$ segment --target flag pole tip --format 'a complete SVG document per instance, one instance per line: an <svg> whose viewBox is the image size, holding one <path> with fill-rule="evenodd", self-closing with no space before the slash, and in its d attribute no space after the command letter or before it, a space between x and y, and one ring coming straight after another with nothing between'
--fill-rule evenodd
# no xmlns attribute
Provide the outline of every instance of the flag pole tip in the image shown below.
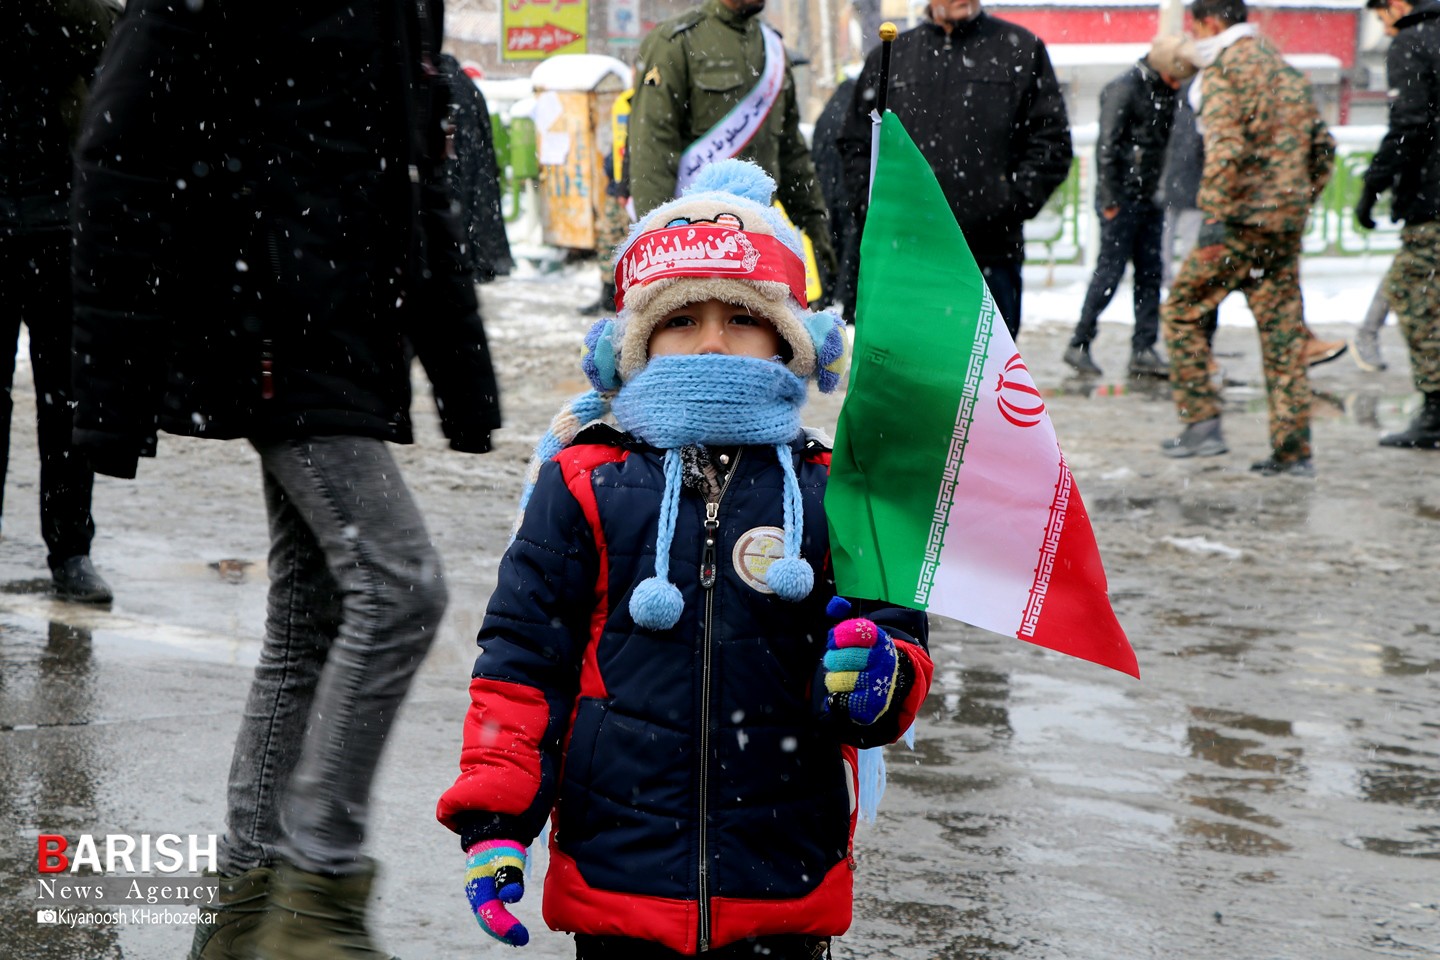
<svg viewBox="0 0 1440 960"><path fill-rule="evenodd" d="M884 42L893 42L898 35L898 29L895 23L888 21L884 21L879 28L879 37Z"/></svg>

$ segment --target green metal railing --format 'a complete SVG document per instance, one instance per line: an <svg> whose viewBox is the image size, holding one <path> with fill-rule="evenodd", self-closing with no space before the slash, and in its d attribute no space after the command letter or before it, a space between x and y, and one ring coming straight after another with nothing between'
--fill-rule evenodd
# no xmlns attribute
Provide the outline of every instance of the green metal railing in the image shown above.
<svg viewBox="0 0 1440 960"><path fill-rule="evenodd" d="M1340 128L1335 128L1339 149L1333 177L1317 202L1302 243L1305 256L1363 256L1393 252L1400 247L1399 226L1390 223L1388 193L1375 208L1376 231L1364 231L1355 224L1353 211L1378 139L1377 128ZM1073 130L1076 153L1069 175L1037 216L1025 225L1026 263L1050 265L1093 263L1093 250L1086 249L1098 238L1093 207L1093 152L1095 124ZM506 220L511 222L520 216L525 182L538 176L539 169L534 121L523 116L506 123L495 115L491 117L503 197L507 198Z"/></svg>
<svg viewBox="0 0 1440 960"><path fill-rule="evenodd" d="M1400 247L1400 226L1389 222L1389 194L1382 197L1375 209L1376 231L1361 230L1354 221L1354 210L1363 186L1363 175L1375 153L1374 128L1336 129L1339 149L1332 178L1316 204L1303 239L1303 253L1307 256L1349 257L1391 253ZM1076 156L1066 181L1058 188L1042 212L1025 226L1027 263L1049 265L1086 263L1087 245L1095 242L1092 175L1094 132L1092 128L1076 130Z"/></svg>

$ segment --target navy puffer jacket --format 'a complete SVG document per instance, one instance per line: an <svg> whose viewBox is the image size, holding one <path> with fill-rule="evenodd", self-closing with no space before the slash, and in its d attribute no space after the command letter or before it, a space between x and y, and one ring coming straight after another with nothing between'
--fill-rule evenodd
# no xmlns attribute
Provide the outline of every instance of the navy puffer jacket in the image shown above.
<svg viewBox="0 0 1440 960"><path fill-rule="evenodd" d="M742 447L719 502L714 587L703 586L706 504L691 489L681 493L669 574L684 596L684 611L675 628L656 632L635 625L628 612L630 593L655 571L654 543L664 479L662 453L610 428L591 428L542 469L517 538L507 552L481 631L459 779L440 801L439 817L469 844L494 837L530 842L553 809L555 816L544 902L545 920L554 929L645 938L690 954L748 937L776 933L839 934L850 920L855 746L894 741L909 725L929 686L925 614L883 604L863 604L860 611L889 629L902 652L904 680L887 713L869 728L817 714L812 688L831 622L823 609L834 591L822 501L830 452L816 440L797 439L792 446L805 511L802 554L816 570L816 585L808 599L791 604L766 591L755 563L782 526L782 472L773 447Z"/></svg>

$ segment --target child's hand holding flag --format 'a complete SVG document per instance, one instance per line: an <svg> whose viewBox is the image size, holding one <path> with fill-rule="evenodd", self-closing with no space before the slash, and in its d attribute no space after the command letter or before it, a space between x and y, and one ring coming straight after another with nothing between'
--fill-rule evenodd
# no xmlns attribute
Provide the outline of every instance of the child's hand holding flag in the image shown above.
<svg viewBox="0 0 1440 960"><path fill-rule="evenodd" d="M824 702L826 712L837 712L864 726L873 724L889 707L895 689L899 666L898 655L894 643L885 630L867 618L844 619L829 631L823 662L823 681L827 694ZM830 617L843 617L851 611L851 605L843 598L833 597L826 608Z"/></svg>

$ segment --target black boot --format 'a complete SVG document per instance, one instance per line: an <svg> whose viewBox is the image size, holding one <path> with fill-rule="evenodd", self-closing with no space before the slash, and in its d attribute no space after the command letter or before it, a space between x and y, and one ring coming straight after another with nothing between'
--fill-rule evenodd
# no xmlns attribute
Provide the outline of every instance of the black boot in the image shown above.
<svg viewBox="0 0 1440 960"><path fill-rule="evenodd" d="M82 603L107 604L113 600L113 594L109 586L96 570L88 555L78 555L67 559L52 568L52 579L57 597L63 600Z"/></svg>
<svg viewBox="0 0 1440 960"><path fill-rule="evenodd" d="M1383 436L1379 442L1382 446L1402 448L1416 448L1435 449L1440 448L1440 390L1425 393L1425 401L1421 410L1405 431Z"/></svg>
<svg viewBox="0 0 1440 960"><path fill-rule="evenodd" d="M614 308L616 289L614 282L606 282L602 285L602 289L599 299L595 302L580 308L579 313L585 316L596 316L612 312Z"/></svg>
<svg viewBox="0 0 1440 960"><path fill-rule="evenodd" d="M1071 344L1065 351L1062 358L1064 362L1082 375L1095 376L1102 376L1102 370L1091 357L1089 343Z"/></svg>

